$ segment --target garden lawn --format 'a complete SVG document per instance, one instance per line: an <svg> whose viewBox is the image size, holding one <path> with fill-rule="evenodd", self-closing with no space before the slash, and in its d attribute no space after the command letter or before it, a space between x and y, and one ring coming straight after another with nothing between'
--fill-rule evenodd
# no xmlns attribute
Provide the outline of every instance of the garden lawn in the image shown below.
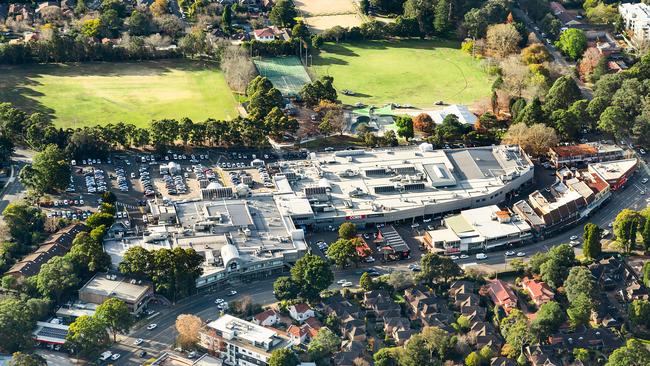
<svg viewBox="0 0 650 366"><path fill-rule="evenodd" d="M25 65L0 68L0 102L12 102L17 107L30 112L40 112L49 116L58 127L80 127L124 121L144 128L154 119L190 117L194 122L201 122L208 118L229 119L237 116L236 101L223 76L215 64L185 60L166 60L122 63L92 63L68 64Z"/></svg>
<svg viewBox="0 0 650 366"><path fill-rule="evenodd" d="M379 105L390 102L404 104L411 104L418 107L431 107L438 101L449 103L470 104L490 96L492 80L487 74L480 62L460 50L458 42L433 40L403 40L401 41L368 41L349 43L326 43L318 54L314 54L311 72L319 76L332 75L340 98L344 103L353 104L357 102ZM355 97L341 94L344 88L356 93Z"/></svg>

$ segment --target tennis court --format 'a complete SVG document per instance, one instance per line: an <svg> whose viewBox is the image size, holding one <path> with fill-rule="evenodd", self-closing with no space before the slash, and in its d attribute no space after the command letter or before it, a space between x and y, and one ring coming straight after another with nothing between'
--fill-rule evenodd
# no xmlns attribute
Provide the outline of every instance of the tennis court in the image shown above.
<svg viewBox="0 0 650 366"><path fill-rule="evenodd" d="M282 94L284 96L297 96L304 85L312 81L298 58L294 56L288 56L286 57L281 57L254 59L254 63L260 75L267 77Z"/></svg>

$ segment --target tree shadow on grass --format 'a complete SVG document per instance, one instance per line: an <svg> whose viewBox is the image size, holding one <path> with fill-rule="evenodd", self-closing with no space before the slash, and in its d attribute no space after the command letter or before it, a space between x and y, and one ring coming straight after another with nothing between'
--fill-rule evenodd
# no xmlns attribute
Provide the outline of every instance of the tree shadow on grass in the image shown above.
<svg viewBox="0 0 650 366"><path fill-rule="evenodd" d="M42 104L37 98L45 95L34 88L44 85L38 80L44 76L73 77L90 77L94 76L109 77L132 76L149 76L164 75L176 70L185 72L202 71L208 69L218 70L218 64L208 61L198 61L182 59L173 59L169 60L157 60L138 62L97 62L54 64L31 64L15 66L0 66L0 102L10 102L16 107L28 113L40 112L50 121L54 119L56 111Z"/></svg>
<svg viewBox="0 0 650 366"><path fill-rule="evenodd" d="M321 66L340 65L347 65L350 63L347 61L336 57L330 56L327 56L323 57L319 57L314 59L312 65L313 66Z"/></svg>

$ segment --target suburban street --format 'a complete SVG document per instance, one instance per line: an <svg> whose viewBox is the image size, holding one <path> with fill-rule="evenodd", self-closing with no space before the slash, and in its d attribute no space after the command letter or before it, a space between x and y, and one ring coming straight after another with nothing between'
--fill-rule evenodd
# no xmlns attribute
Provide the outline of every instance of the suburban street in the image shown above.
<svg viewBox="0 0 650 366"><path fill-rule="evenodd" d="M31 162L34 152L30 150L17 149L12 157L13 167L13 177L9 178L6 189L0 198L0 217L2 217L2 213L9 203L13 202L22 198L25 194L25 190L18 178L18 174L25 163Z"/></svg>

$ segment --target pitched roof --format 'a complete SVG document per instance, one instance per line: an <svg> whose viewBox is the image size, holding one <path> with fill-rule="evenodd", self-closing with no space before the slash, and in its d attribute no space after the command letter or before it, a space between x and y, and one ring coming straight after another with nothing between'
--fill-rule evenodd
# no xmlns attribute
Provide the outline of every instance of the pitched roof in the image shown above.
<svg viewBox="0 0 650 366"><path fill-rule="evenodd" d="M308 304L303 303L300 303L292 305L293 309L294 307L296 311L298 313L304 313L311 309Z"/></svg>
<svg viewBox="0 0 650 366"><path fill-rule="evenodd" d="M269 27L264 28L255 30L254 31L255 36L259 38L269 37L273 37L275 36L275 32Z"/></svg>
<svg viewBox="0 0 650 366"><path fill-rule="evenodd" d="M544 282L538 281L532 278L524 277L522 280L522 287L528 290L533 300L546 301L552 300L554 297L554 293L550 287Z"/></svg>
<svg viewBox="0 0 650 366"><path fill-rule="evenodd" d="M503 305L516 305L517 301L517 297L507 283L497 279L498 280L490 280L488 284L488 288L489 294L492 299L496 304Z"/></svg>
<svg viewBox="0 0 650 366"><path fill-rule="evenodd" d="M275 315L278 313L273 309L269 309L267 310L262 312L254 316L255 320L260 321L258 322L263 322L270 317Z"/></svg>

